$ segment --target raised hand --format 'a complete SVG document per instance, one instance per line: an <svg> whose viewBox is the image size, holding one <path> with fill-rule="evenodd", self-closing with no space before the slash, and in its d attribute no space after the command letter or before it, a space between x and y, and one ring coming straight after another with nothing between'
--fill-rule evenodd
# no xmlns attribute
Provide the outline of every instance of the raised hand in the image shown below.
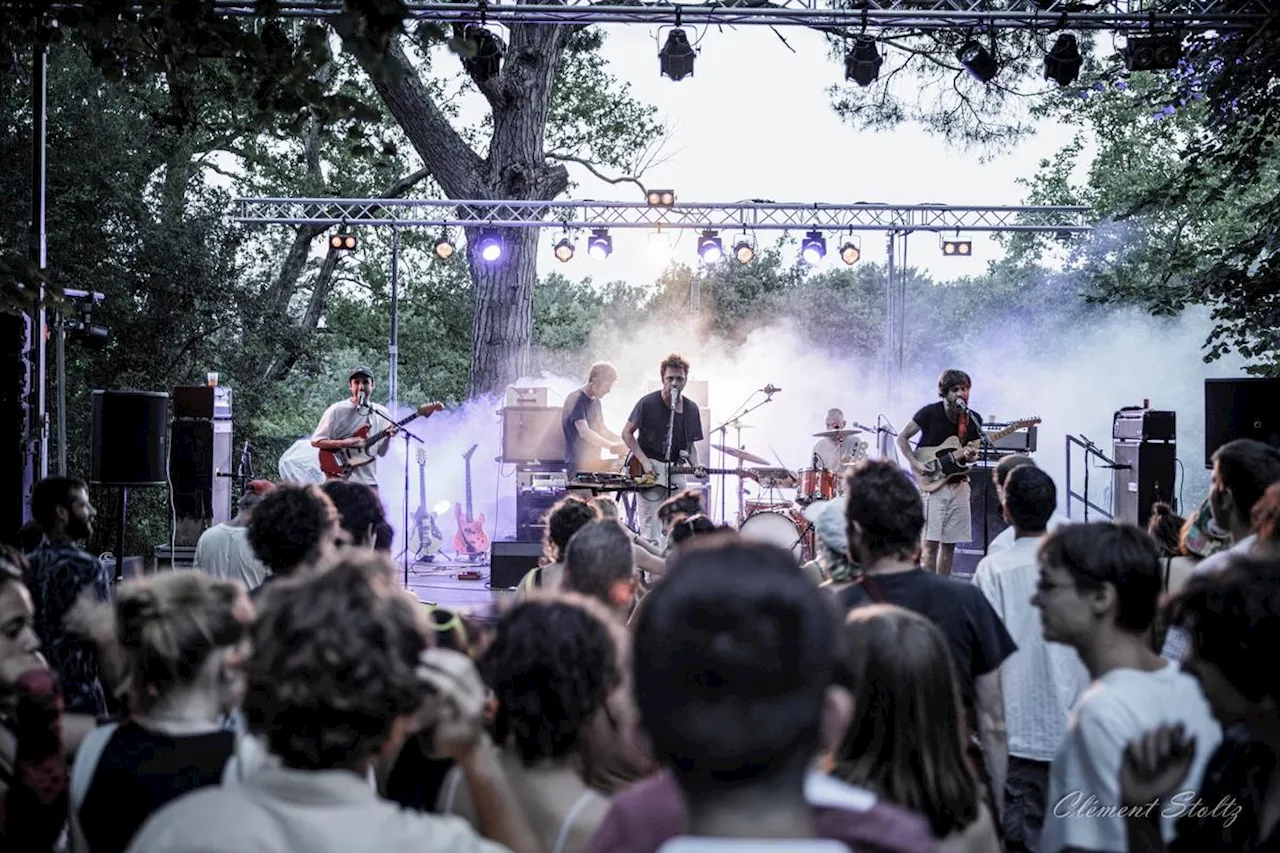
<svg viewBox="0 0 1280 853"><path fill-rule="evenodd" d="M1122 806L1140 806L1168 796L1186 779L1196 753L1195 737L1188 737L1182 724L1159 726L1129 744L1123 755L1120 773L1120 790Z"/></svg>

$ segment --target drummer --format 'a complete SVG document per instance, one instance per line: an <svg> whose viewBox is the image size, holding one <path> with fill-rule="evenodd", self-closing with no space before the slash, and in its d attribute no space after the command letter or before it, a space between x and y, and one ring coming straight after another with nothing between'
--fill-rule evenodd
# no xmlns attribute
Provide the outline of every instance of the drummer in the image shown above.
<svg viewBox="0 0 1280 853"><path fill-rule="evenodd" d="M822 437L814 444L812 452L813 467L827 470L839 475L844 465L855 461L855 443L851 439L855 432L851 431L844 434L839 434L835 437ZM845 430L846 420L842 410L833 407L826 415L826 431L840 433ZM843 484L837 486L842 490Z"/></svg>

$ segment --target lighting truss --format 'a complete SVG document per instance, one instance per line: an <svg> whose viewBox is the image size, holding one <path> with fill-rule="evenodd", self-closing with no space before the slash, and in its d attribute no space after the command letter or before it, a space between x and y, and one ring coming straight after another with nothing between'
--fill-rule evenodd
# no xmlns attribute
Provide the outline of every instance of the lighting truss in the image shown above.
<svg viewBox="0 0 1280 853"><path fill-rule="evenodd" d="M893 232L927 231L1083 233L1092 230L1086 206L987 206L793 203L762 201L719 203L680 203L670 208L651 207L645 202L391 199L243 198L236 200L235 222L257 225L368 226L593 229L650 228L729 231L778 231L797 230Z"/></svg>
<svg viewBox="0 0 1280 853"><path fill-rule="evenodd" d="M1076 0L1007 0L998 4L985 0L864 0L845 6L838 0L730 0L724 3L611 2L594 3L589 0L567 0L563 3L490 2L477 0L470 2L405 2L411 20L445 23L567 24L634 23L657 25L749 25L825 27L872 27L878 29L951 29L969 27L1057 28L1066 20L1073 30L1137 31L1166 26L1188 31L1258 28L1271 13L1268 0L1108 0L1086 5ZM273 13L285 17L325 18L339 14L344 4L335 0L278 0ZM257 4L248 0L214 0L219 13L231 16L259 16Z"/></svg>

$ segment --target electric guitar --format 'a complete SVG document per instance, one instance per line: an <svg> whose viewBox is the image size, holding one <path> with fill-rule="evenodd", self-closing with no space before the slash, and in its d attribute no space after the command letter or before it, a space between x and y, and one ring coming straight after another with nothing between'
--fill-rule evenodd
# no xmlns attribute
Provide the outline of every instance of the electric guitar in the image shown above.
<svg viewBox="0 0 1280 853"><path fill-rule="evenodd" d="M735 475L750 479L755 479L755 472L750 469L696 467L688 465L680 465L669 463L667 467L668 475L678 475L682 474L691 475ZM634 455L629 453L624 462L622 471L633 479L644 479L650 476L645 473L642 465Z"/></svg>
<svg viewBox="0 0 1280 853"><path fill-rule="evenodd" d="M346 448L334 451L320 450L319 455L320 467L328 480L349 478L354 471L375 461L377 457L369 452L371 447L385 438L392 428L388 427L371 436L369 434L369 425L367 422L351 436L361 438L362 442L358 447ZM393 425L398 429L419 417L426 417L445 408L442 402L432 402L421 405L413 413Z"/></svg>
<svg viewBox="0 0 1280 853"><path fill-rule="evenodd" d="M416 456L419 469L419 505L412 518L412 526L408 548L414 552L415 562L432 562L443 542L443 537L436 523L435 513L427 511L425 504L425 476L426 450L419 448Z"/></svg>
<svg viewBox="0 0 1280 853"><path fill-rule="evenodd" d="M462 504L454 503L454 514L457 525L457 530L453 539L453 546L458 555L473 559L489 550L490 543L484 528L485 517L483 513L473 517L472 502L472 490L470 460L479 445L473 445L463 456L465 463L465 516Z"/></svg>
<svg viewBox="0 0 1280 853"><path fill-rule="evenodd" d="M962 447L959 437L951 436L940 445L927 447L918 447L915 452L916 459L925 466L925 474L917 473L919 487L923 492L932 493L949 483L956 482L968 476L971 466L957 461L955 457L961 450L978 449L982 440L975 440ZM1040 423L1042 419L1038 416L1015 421L995 433L983 433L989 441L994 442L1020 429L1026 428Z"/></svg>

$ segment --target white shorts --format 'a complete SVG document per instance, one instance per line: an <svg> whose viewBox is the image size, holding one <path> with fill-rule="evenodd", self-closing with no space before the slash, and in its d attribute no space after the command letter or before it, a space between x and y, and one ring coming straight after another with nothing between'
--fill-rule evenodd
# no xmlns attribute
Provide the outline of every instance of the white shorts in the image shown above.
<svg viewBox="0 0 1280 853"><path fill-rule="evenodd" d="M943 543L966 543L972 540L970 499L971 491L970 482L966 479L954 484L946 485L931 493L922 493L925 518L924 540Z"/></svg>

